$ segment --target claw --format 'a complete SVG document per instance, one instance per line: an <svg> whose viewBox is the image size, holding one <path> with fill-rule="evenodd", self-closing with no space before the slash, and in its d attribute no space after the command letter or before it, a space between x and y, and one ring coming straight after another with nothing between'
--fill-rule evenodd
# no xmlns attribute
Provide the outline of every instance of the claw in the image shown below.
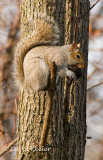
<svg viewBox="0 0 103 160"><path fill-rule="evenodd" d="M75 73L71 71L69 76L67 76L71 79L70 80L74 79L78 79L77 78Z"/></svg>

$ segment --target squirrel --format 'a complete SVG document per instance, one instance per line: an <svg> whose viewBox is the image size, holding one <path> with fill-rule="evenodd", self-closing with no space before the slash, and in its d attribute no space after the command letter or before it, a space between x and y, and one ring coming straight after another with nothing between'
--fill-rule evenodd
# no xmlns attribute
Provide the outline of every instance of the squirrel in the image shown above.
<svg viewBox="0 0 103 160"><path fill-rule="evenodd" d="M39 147L40 147L44 146L47 136L48 128L49 124L49 120L51 109L53 102L54 91L49 88L53 88L51 84L55 83L55 77L57 76L64 77L69 77L70 79L74 79L76 78L75 69L73 71L72 66L78 67L80 69L85 67L85 60L79 44L75 44L75 43L62 46L59 46L60 34L59 28L57 24L54 20L55 19L48 17L46 18L38 18L35 23L36 26L34 31L29 35L21 40L19 44L17 46L14 58L15 75L15 79L20 88L23 88L28 91L42 91L46 89L48 89L48 94L49 96L45 113L44 121ZM50 67L50 64L55 64L56 68L56 74L53 81L53 73ZM50 82L51 87L49 87L49 80ZM54 69L55 71L55 66Z"/></svg>
<svg viewBox="0 0 103 160"><path fill-rule="evenodd" d="M79 44L75 44L75 43L62 46L58 46L60 39L60 31L58 26L54 19L49 17L45 18L38 18L35 23L36 26L34 31L29 35L28 36L23 38L17 46L14 58L15 78L16 81L19 87L28 90L38 91L42 91L46 89L49 83L50 73L50 69L48 63L50 63L55 62L55 63L57 67L57 75L61 77L68 77L71 79L75 79L76 77L76 73L71 70L69 70L69 67L73 65L79 68L84 68L85 66L85 60Z"/></svg>

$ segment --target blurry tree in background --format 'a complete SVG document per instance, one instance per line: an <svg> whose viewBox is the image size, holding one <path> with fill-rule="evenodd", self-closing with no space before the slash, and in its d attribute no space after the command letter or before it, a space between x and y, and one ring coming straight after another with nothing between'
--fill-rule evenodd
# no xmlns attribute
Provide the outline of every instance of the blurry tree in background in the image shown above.
<svg viewBox="0 0 103 160"><path fill-rule="evenodd" d="M101 0L100 0L98 4L91 10L90 19L90 26L89 49L89 55L88 60L89 58L88 69L88 80L87 99L87 138L86 152L86 156L85 160L103 160L103 1ZM95 0L91 0L91 5L95 3L96 2Z"/></svg>
<svg viewBox="0 0 103 160"><path fill-rule="evenodd" d="M103 160L103 123L102 125L103 119L102 120L103 114L103 109L102 111L103 105L103 4L102 0L100 0L100 2L91 10L90 23L90 37L89 52L88 79L87 102L87 138L86 153L85 160ZM5 146L15 138L16 126L16 114L17 102L16 104L17 98L17 94L16 87L14 90L14 86L13 81L11 77L12 64L13 56L13 50L18 40L19 36L19 0L1 0L0 3L0 154L1 152L3 147ZM13 159L11 154L9 151L1 157L0 156L0 160L4 160ZM91 0L91 6L96 2L95 0ZM96 87L95 84L99 84Z"/></svg>
<svg viewBox="0 0 103 160"><path fill-rule="evenodd" d="M14 137L15 139L16 127L16 102L17 104L16 100L17 94L15 86L13 80L12 75L11 77L12 71L13 51L14 47L16 44L18 40L19 22L19 0L4 0L0 1L0 148L1 150L0 151L2 151L3 147L7 145ZM0 157L0 160L3 160L10 159L11 154L9 152L4 155L5 156Z"/></svg>

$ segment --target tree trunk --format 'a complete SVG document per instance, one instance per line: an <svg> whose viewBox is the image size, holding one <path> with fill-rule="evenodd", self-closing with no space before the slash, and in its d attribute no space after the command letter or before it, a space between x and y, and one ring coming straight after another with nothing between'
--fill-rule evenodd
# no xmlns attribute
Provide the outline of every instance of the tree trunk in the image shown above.
<svg viewBox="0 0 103 160"><path fill-rule="evenodd" d="M16 160L40 160L38 159L47 160L84 160L84 154L86 138L86 81L87 69L83 72L81 78L73 82L66 79L59 79L56 89L54 97L53 104L51 107L51 111L49 125L47 135L47 140L45 137L45 146L39 149L39 145L42 131L45 117L46 106L48 105L49 97L49 92L37 92L32 94L24 91L20 91L19 96L18 119L18 144L17 149ZM74 40L77 42L81 42L85 55L86 63L87 61L88 36L88 28L89 16L88 14L79 20L78 21L76 17L84 14L89 8L89 1L85 1L81 0L79 8L79 0L66 1L62 0L43 0L45 1L38 0L34 1L28 0L22 0L21 5L21 36L22 38L26 36L32 32L34 26L35 20L39 12L48 13L57 21L60 27L61 33L61 41L60 45L70 43ZM30 21L34 22L32 25Z"/></svg>

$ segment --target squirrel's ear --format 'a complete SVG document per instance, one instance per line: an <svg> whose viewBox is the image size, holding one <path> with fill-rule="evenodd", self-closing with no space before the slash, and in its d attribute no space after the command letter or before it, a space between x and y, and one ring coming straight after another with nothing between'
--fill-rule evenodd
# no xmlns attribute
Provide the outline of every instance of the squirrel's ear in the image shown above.
<svg viewBox="0 0 103 160"><path fill-rule="evenodd" d="M81 48L81 43L78 43L77 46L79 48Z"/></svg>
<svg viewBox="0 0 103 160"><path fill-rule="evenodd" d="M76 47L77 49L77 45L74 41L73 44L71 46L70 51L73 51Z"/></svg>

